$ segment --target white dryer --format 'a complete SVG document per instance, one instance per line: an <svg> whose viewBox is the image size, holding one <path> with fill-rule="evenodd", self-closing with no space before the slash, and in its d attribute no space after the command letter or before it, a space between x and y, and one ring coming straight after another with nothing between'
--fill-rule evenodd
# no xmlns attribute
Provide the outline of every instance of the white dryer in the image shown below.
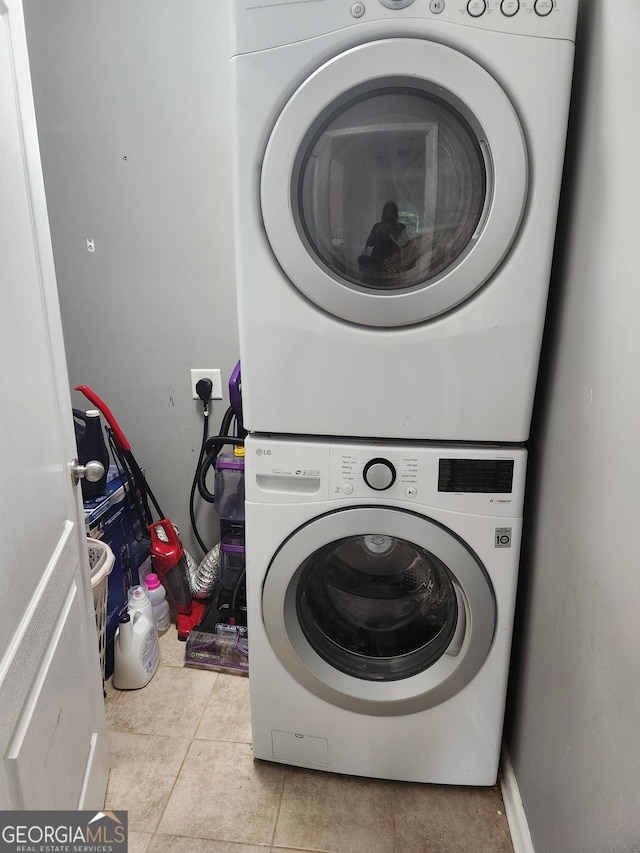
<svg viewBox="0 0 640 853"><path fill-rule="evenodd" d="M518 571L526 461L525 449L308 440L249 435L246 445L246 540L251 707L254 755L261 759L340 773L408 781L466 785L493 785L497 779Z"/></svg>
<svg viewBox="0 0 640 853"><path fill-rule="evenodd" d="M528 437L546 303L564 149L573 61L577 0L237 0L233 6L235 228L245 426L254 432L445 440L520 442Z"/></svg>

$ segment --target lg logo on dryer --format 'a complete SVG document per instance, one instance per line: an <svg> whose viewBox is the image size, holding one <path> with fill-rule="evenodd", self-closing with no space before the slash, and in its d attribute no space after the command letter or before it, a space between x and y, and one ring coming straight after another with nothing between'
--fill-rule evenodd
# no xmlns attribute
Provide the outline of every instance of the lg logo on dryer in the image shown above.
<svg viewBox="0 0 640 853"><path fill-rule="evenodd" d="M272 451L269 449L256 448L256 455L260 456L265 455L267 456L272 454Z"/></svg>

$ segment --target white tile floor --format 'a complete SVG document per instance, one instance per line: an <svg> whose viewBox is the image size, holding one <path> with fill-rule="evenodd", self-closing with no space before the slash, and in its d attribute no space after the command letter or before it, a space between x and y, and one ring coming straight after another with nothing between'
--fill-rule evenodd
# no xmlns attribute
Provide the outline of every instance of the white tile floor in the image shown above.
<svg viewBox="0 0 640 853"><path fill-rule="evenodd" d="M184 647L173 628L161 638L161 666L148 686L138 691L116 691L108 683L106 704L111 756L111 770L105 808L129 810L130 853L265 853L311 851L330 853L513 853L499 788L457 788L365 779L311 771L252 759L249 701L249 678L183 667Z"/></svg>

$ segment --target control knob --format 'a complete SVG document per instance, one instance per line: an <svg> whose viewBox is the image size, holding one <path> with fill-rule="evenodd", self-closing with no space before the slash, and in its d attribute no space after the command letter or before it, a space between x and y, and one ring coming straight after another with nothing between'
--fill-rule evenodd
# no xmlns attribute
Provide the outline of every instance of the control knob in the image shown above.
<svg viewBox="0 0 640 853"><path fill-rule="evenodd" d="M363 478L366 484L371 488L378 491L383 491L391 487L395 481L396 477L396 471L394 466L389 460L382 458L375 458L367 462L363 470Z"/></svg>

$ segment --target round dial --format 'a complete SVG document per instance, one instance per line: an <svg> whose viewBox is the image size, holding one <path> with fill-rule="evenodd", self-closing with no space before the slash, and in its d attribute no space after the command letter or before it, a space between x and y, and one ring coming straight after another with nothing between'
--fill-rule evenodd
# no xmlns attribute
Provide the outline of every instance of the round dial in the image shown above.
<svg viewBox="0 0 640 853"><path fill-rule="evenodd" d="M412 4L415 0L380 0L380 3L388 8L394 9L403 8Z"/></svg>
<svg viewBox="0 0 640 853"><path fill-rule="evenodd" d="M389 460L382 458L374 458L365 465L363 471L363 478L366 484L371 488L375 490L382 491L387 489L392 486L396 478L396 471L394 466Z"/></svg>

